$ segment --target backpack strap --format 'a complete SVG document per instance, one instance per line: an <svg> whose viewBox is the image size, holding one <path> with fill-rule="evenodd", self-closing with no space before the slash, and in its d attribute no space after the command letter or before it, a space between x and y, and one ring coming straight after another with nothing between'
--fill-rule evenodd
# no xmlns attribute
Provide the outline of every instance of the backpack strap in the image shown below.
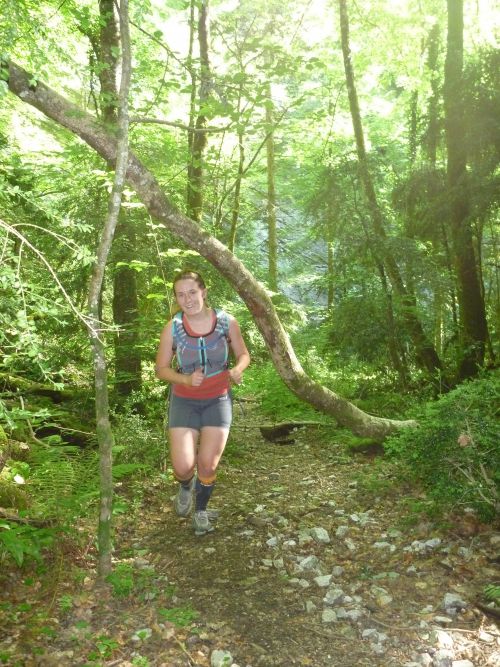
<svg viewBox="0 0 500 667"><path fill-rule="evenodd" d="M172 351L176 351L180 338L180 329L182 326L182 310L181 312L176 313L172 319Z"/></svg>
<svg viewBox="0 0 500 667"><path fill-rule="evenodd" d="M230 342L230 338L229 327L230 323L228 314L224 311L219 309L214 309L216 314L217 324L222 330L225 337L228 342Z"/></svg>

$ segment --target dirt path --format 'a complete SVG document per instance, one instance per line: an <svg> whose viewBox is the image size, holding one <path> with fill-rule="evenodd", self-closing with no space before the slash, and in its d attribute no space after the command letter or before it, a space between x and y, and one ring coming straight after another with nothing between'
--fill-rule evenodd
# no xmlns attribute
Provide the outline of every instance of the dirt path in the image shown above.
<svg viewBox="0 0 500 667"><path fill-rule="evenodd" d="M489 527L473 535L465 535L466 524L445 531L427 522L414 522L409 493L392 483L389 467L380 467L376 459L348 456L334 430L313 427L296 434L294 444L278 445L264 442L255 428L246 428L240 417L221 466L212 505L221 511L215 532L201 538L194 537L189 522L174 515L170 499L174 487L161 481L151 486L134 514L120 517L116 545L117 570L114 596L104 597L91 589L91 576L79 586L61 576L46 625L54 630L44 636L28 636L13 622L2 644L3 655L15 646L17 657L3 664L36 665L204 666L228 664L215 661L214 650L228 651L238 667L274 667L296 665L351 667L402 666L411 663L447 667L460 660L458 667L500 665L500 632L494 623L471 604L485 585L499 578L494 561L498 537ZM66 609L60 604L66 594Z"/></svg>

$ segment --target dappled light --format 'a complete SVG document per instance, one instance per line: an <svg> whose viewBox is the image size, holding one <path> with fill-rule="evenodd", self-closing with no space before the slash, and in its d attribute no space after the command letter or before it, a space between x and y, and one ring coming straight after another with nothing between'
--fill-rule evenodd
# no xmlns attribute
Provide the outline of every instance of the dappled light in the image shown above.
<svg viewBox="0 0 500 667"><path fill-rule="evenodd" d="M500 520L498 194L500 66L495 40L499 17L494 0L350 2L346 0L221 0L83 0L1 0L0 41L0 665L73 667L497 667L500 663Z"/></svg>

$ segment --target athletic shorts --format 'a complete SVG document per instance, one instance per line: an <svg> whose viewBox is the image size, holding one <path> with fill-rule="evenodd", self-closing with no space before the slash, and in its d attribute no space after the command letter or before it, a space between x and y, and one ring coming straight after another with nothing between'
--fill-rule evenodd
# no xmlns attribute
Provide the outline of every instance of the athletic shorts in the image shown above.
<svg viewBox="0 0 500 667"><path fill-rule="evenodd" d="M168 428L184 427L200 431L203 427L210 426L225 428L229 429L232 421L232 399L230 393L222 395L218 397L207 399L192 399L180 397L171 392L170 396L168 418Z"/></svg>

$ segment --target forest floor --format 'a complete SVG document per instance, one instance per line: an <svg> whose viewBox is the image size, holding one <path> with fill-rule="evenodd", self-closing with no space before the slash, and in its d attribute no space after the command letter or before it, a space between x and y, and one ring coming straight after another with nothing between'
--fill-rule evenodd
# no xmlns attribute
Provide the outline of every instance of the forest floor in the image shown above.
<svg viewBox="0 0 500 667"><path fill-rule="evenodd" d="M469 514L457 515L445 523L424 519L414 511L423 494L394 482L390 464L375 455L350 454L342 440L342 431L323 426L309 426L293 434L293 442L278 444L263 440L257 427L259 416L246 407L244 416L239 410L221 467L212 503L221 512L214 533L195 538L189 520L177 518L171 505L175 486L164 479L144 480L140 495L134 487L118 490L129 495L128 511L116 517L113 592L96 590L94 550L62 550L59 558L42 576L20 570L0 573L1 598L0 611L0 665L156 667L205 666L273 667L299 665L349 667L428 665L436 667L500 666L500 632L494 618L476 606L485 585L500 579L497 567L500 537L498 527L481 525Z"/></svg>

